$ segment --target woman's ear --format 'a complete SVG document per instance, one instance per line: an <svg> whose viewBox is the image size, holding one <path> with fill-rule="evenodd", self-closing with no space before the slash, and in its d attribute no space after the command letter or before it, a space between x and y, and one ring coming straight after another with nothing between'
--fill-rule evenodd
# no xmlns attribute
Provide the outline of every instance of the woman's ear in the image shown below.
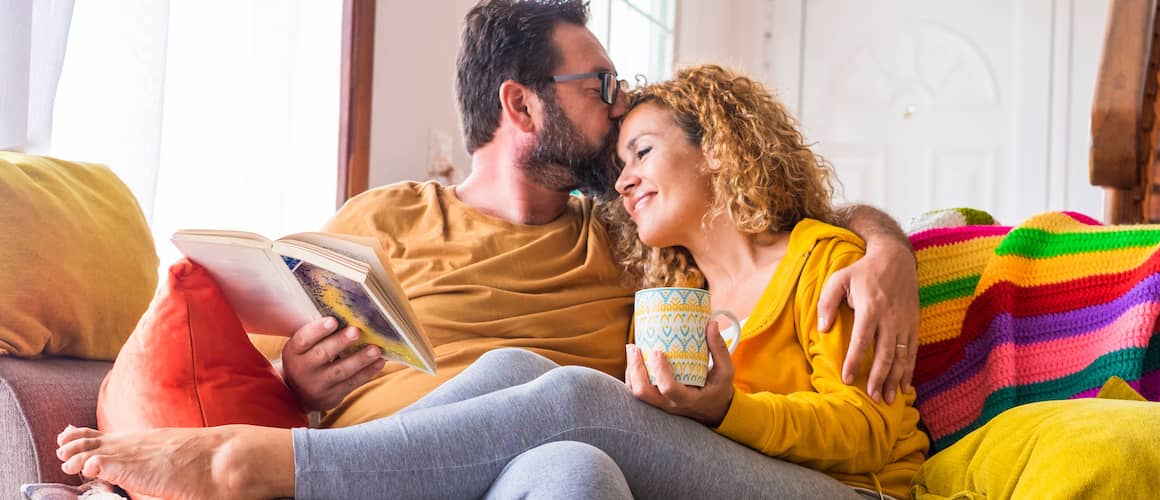
<svg viewBox="0 0 1160 500"><path fill-rule="evenodd" d="M719 171L722 167L721 161L717 159L714 155L707 151L703 153L705 159L704 166L705 171L709 173L715 173Z"/></svg>
<svg viewBox="0 0 1160 500"><path fill-rule="evenodd" d="M533 132L537 124L533 116L540 113L542 107L538 97L526 86L512 80L507 80L502 83L499 90L501 107L501 122L505 119L511 122L520 130L524 132Z"/></svg>

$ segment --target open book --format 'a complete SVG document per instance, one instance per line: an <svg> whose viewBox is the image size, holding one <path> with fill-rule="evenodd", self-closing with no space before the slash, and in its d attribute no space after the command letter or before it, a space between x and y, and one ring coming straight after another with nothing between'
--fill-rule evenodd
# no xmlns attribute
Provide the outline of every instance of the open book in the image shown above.
<svg viewBox="0 0 1160 500"><path fill-rule="evenodd" d="M238 231L203 230L183 230L173 234L172 241L184 255L208 270L238 315L247 333L289 336L307 323L325 316L337 318L340 327L355 326L361 331L355 349L370 344L380 347L384 358L400 362L431 374L435 373L435 362L430 343L395 275L384 263L388 262L374 239L328 233L298 233L273 241L253 233Z"/></svg>

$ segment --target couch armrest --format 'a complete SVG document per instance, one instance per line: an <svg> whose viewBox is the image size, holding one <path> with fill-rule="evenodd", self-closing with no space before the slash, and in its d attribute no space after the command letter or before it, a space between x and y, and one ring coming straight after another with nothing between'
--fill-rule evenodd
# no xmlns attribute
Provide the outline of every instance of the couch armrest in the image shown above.
<svg viewBox="0 0 1160 500"><path fill-rule="evenodd" d="M21 483L56 482L76 485L80 483L80 477L66 475L60 469L60 462L56 457L56 435L69 424L96 428L96 405L100 385L113 363L54 357L46 357L32 360L0 356L0 496L8 497L17 492Z"/></svg>

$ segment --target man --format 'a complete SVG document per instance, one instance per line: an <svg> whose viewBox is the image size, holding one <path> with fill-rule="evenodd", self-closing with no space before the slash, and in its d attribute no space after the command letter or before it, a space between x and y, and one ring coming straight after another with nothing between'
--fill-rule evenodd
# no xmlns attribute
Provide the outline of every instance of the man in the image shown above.
<svg viewBox="0 0 1160 500"><path fill-rule="evenodd" d="M350 330L337 330L329 317L305 326L288 341L281 352L284 375L307 409L327 411L324 425L347 426L384 417L412 404L491 350L508 346L530 350L561 364L585 365L622 378L632 299L608 248L606 232L593 215L593 199L568 195L575 187L597 196L607 191L613 175L604 150L615 137L614 123L624 112L615 70L603 47L585 27L588 11L580 0L484 0L468 13L458 63L457 87L467 147L472 156L472 173L458 186L403 183L372 190L349 201L325 229L373 237L381 242L434 346L439 375L433 377L380 359L373 348L341 356L355 339ZM326 495L322 484L353 471L336 470L323 450L297 450L289 430L228 427L105 436L91 430L69 429L62 433L60 453L66 472L97 475L138 492L162 496L272 497ZM843 296L856 310L856 335L846 372L852 372L876 339L876 360L869 392L892 399L900 381L908 381L917 329L917 289L913 258L905 239L887 216L859 209L848 223L867 240L867 257L831 282L822 315L832 318ZM516 459L497 477L493 490L516 495L527 486L510 486L529 473L546 474L534 487L575 486L546 478L566 475L549 460ZM623 480L598 449L539 450L543 456L579 457L580 469L609 472L584 484L614 495L625 492ZM498 389L461 378L423 399L418 406L430 407L455 401L454 395ZM597 495L594 491L570 489L545 492L550 496ZM362 492L371 497L409 492L384 490ZM164 463L194 464L177 471ZM322 474L327 481L314 481L309 474Z"/></svg>

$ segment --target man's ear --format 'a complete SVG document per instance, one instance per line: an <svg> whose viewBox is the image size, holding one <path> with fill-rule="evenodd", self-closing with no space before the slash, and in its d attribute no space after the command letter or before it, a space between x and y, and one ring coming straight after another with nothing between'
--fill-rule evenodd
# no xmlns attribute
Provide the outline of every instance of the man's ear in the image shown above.
<svg viewBox="0 0 1160 500"><path fill-rule="evenodd" d="M540 113L541 103L536 95L526 86L512 80L507 80L502 83L499 91L502 110L501 115L505 117L519 129L524 132L533 132L536 127L534 116Z"/></svg>

